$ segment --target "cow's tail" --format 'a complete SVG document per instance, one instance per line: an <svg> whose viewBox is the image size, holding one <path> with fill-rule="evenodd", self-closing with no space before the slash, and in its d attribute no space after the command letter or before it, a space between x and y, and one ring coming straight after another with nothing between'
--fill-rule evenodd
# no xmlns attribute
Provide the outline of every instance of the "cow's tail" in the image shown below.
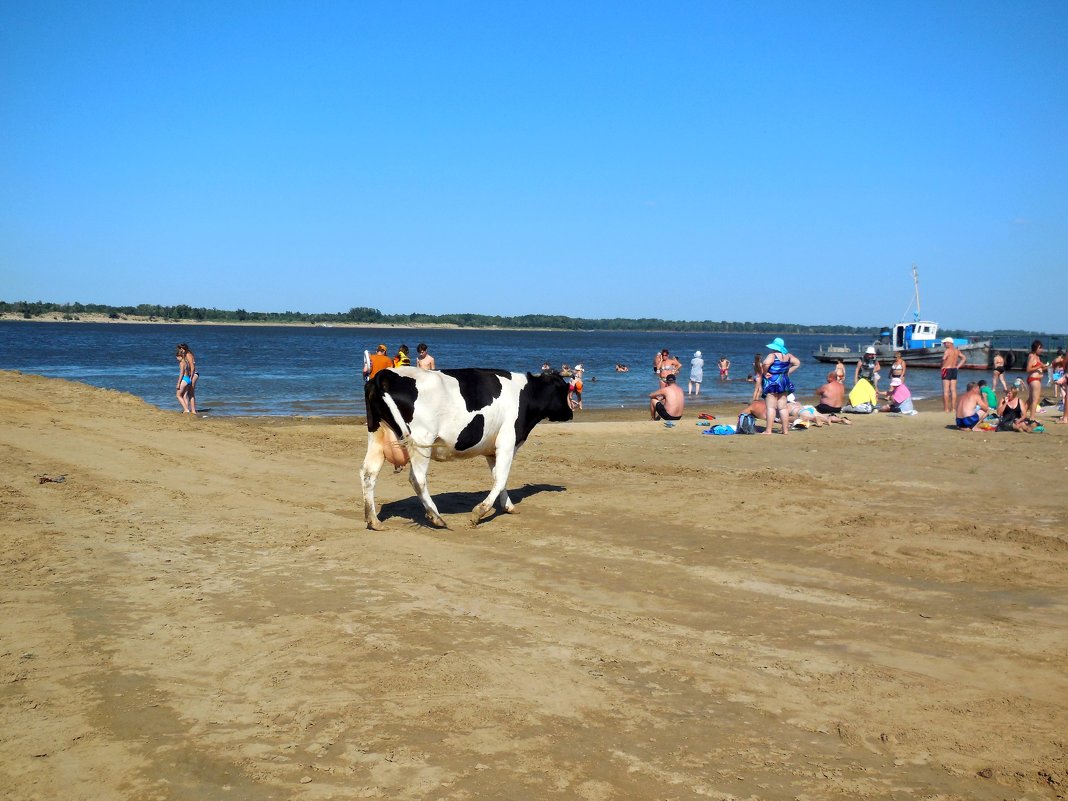
<svg viewBox="0 0 1068 801"><path fill-rule="evenodd" d="M398 440L406 444L410 437L410 430L393 399L388 392L384 391L379 381L372 379L365 384L365 405L368 431L374 433L384 422L396 435Z"/></svg>

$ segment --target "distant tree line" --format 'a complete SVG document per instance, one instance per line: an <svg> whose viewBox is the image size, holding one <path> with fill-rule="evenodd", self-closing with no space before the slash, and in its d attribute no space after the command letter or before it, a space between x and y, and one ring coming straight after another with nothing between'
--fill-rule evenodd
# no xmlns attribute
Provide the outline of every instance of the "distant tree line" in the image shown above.
<svg viewBox="0 0 1068 801"><path fill-rule="evenodd" d="M297 311L269 312L193 307L183 304L172 306L145 304L134 306L115 306L99 304L0 301L0 313L12 313L28 319L46 314L61 314L65 319L76 320L83 314L102 315L114 319L134 317L166 321L290 323L356 323L374 325L449 325L466 328L539 329L575 331L653 331L711 333L740 333L775 332L780 334L809 333L855 335L871 335L880 328L839 325L813 326L779 322L697 321L666 320L657 318L579 318L560 315L531 314L514 316L489 315L466 313L440 314L384 314L379 309L368 307L352 307L347 312L311 314ZM952 330L945 333L954 336L1030 336L1031 332L1017 331L975 332Z"/></svg>

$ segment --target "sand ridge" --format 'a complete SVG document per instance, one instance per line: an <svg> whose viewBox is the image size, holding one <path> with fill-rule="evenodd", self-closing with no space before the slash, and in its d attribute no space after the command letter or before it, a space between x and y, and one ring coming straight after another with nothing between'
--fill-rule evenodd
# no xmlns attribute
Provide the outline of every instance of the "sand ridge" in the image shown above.
<svg viewBox="0 0 1068 801"><path fill-rule="evenodd" d="M58 380L0 372L0 518L5 539L0 630L0 786L5 797L31 799L517 798L640 799L1064 798L1068 792L1068 544L1063 497L1066 431L1052 424L1044 435L963 434L947 430L948 415L874 416L853 425L768 438L703 436L691 419L672 429L640 419L642 413L583 414L576 423L540 426L518 456L508 486L519 511L469 527L468 515L490 485L483 459L432 466L429 486L451 530L428 529L404 474L382 473L378 493L387 533L364 530L357 475L367 432L354 421L201 419L160 411L132 397Z"/></svg>

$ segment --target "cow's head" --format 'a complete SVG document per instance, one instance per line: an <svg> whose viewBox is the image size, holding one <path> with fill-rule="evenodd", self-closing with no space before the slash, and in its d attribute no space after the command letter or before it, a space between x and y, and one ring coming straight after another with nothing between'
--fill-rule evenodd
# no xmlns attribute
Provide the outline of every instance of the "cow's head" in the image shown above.
<svg viewBox="0 0 1068 801"><path fill-rule="evenodd" d="M536 375L528 373L526 383L520 392L518 413L515 424L517 446L523 443L537 423L545 419L556 422L563 422L573 419L573 413L568 401L569 386L558 374L542 374Z"/></svg>

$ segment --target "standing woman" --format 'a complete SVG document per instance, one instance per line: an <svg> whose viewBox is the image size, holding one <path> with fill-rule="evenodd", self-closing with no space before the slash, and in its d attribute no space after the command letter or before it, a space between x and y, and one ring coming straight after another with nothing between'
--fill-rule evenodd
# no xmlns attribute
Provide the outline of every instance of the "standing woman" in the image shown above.
<svg viewBox="0 0 1068 801"><path fill-rule="evenodd" d="M837 377L837 381L843 385L845 385L846 373L845 365L842 359L837 359L834 370Z"/></svg>
<svg viewBox="0 0 1068 801"><path fill-rule="evenodd" d="M176 397L180 404L184 413L189 413L190 409L187 397L188 389L191 385L191 381L188 371L188 365L185 358L185 351L182 345L177 346L175 356L179 365L179 374L176 386Z"/></svg>
<svg viewBox="0 0 1068 801"><path fill-rule="evenodd" d="M703 378L703 371L704 361L700 350L694 352L694 356L691 360L691 364L687 394L692 394L699 395Z"/></svg>
<svg viewBox="0 0 1068 801"><path fill-rule="evenodd" d="M1037 415L1042 393L1042 382L1047 366L1041 359L1041 354L1044 349L1043 343L1037 339L1032 342L1031 351L1028 355L1026 366L1028 390L1027 409L1027 418L1034 421Z"/></svg>
<svg viewBox="0 0 1068 801"><path fill-rule="evenodd" d="M185 343L181 343L178 347L184 354L183 358L186 364L188 381L186 393L186 399L188 406L188 411L194 414L197 413L195 397L196 386L199 376L197 370L195 357L189 346Z"/></svg>
<svg viewBox="0 0 1068 801"><path fill-rule="evenodd" d="M890 368L891 376L891 380L895 379L900 379L903 385L905 382L905 374L907 370L907 366L902 357L900 351L895 353L895 359Z"/></svg>
<svg viewBox="0 0 1068 801"><path fill-rule="evenodd" d="M775 338L767 347L771 351L762 362L763 381L762 390L766 405L766 427L763 435L772 435L772 425L777 413L782 426L782 434L787 435L789 428L789 405L786 397L795 391L790 375L800 367L800 361L786 349L783 338Z"/></svg>
<svg viewBox="0 0 1068 801"><path fill-rule="evenodd" d="M752 400L754 401L760 398L762 393L763 371L763 366L760 354L755 354L753 360L753 371L752 375L754 386Z"/></svg>

